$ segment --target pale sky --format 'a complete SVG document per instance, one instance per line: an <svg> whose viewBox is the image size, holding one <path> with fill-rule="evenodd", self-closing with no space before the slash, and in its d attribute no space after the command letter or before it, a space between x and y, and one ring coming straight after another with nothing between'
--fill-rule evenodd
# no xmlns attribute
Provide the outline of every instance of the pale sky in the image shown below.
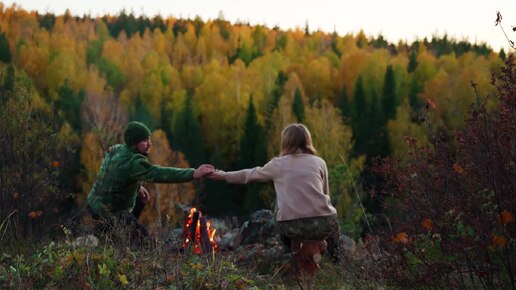
<svg viewBox="0 0 516 290"><path fill-rule="evenodd" d="M187 18L192 19L199 15L204 21L217 18L221 12L225 19L233 23L238 20L252 24L261 24L269 27L278 26L283 29L304 28L307 22L311 31L320 30L327 32L337 31L340 35L351 33L355 34L361 30L368 36L376 36L381 33L389 42L396 44L399 40L410 41L436 35L441 37L445 34L458 40L466 39L478 43L485 42L497 52L501 47L510 52L508 43L501 29L494 25L497 10L503 15L502 25L509 37L516 42L516 34L511 28L516 25L516 0L386 0L359 0L355 1L339 0L174 0L90 0L86 1L70 0L19 0L17 1L2 1L7 7L14 3L27 10L36 10L41 13L50 12L62 15L68 8L73 15L89 14L93 17L107 14L116 15L123 9L138 16L142 13L150 17L159 14L164 17Z"/></svg>

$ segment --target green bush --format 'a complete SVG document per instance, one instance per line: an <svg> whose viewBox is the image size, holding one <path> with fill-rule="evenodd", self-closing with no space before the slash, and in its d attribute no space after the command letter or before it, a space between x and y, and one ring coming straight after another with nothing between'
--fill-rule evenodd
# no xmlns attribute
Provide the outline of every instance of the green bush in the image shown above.
<svg viewBox="0 0 516 290"><path fill-rule="evenodd" d="M404 287L420 286L434 288L516 289L516 270L514 259L516 255L516 202L516 122L516 64L510 55L500 74L493 77L492 84L497 88L497 94L483 98L479 97L471 107L463 129L455 133L455 145L451 145L443 135L431 133L430 140L433 140L433 147L419 146L414 139L406 139L410 146L409 158L404 162L391 158L382 160L375 169L385 177L386 185L380 195L389 209L394 230L389 228L379 236L384 253L375 270L394 285ZM486 106L488 98L496 97L497 106L491 109ZM431 105L427 103L427 110L431 110Z"/></svg>
<svg viewBox="0 0 516 290"><path fill-rule="evenodd" d="M17 73L13 66L9 65L0 72L0 153L0 208L0 242L15 242L20 239L55 231L60 213L60 203L65 199L65 193L59 186L58 177L72 154L66 143L60 141L58 131L54 129L49 114L45 112L44 104L37 103L38 97L31 81L23 72Z"/></svg>

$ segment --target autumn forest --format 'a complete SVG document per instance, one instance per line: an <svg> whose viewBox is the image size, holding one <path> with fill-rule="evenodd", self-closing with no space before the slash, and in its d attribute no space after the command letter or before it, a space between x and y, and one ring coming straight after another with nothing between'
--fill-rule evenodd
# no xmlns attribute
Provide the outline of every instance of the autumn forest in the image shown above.
<svg viewBox="0 0 516 290"><path fill-rule="evenodd" d="M332 199L342 221L341 230L356 241L381 228L390 233L384 241L411 248L396 251L410 275L392 274L402 287L415 281L439 288L443 269L458 267L462 269L479 257L472 255L464 259L453 250L461 247L459 242L436 248L436 235L426 234L440 227L443 245L447 234L461 235L460 242L476 247L474 235L480 235L482 221L469 223L462 218L480 212L484 220L496 224L496 215L502 216L502 226L493 226L483 239L497 254L486 254L500 270L475 269L491 277L492 285L514 285L514 257L507 259L515 251L514 224L514 179L506 189L508 196L499 198L496 181L493 188L479 185L476 189L459 187L443 191L443 196L425 199L425 192L436 192L455 184L469 184L465 174L473 172L474 151L462 162L464 142L474 125L471 109L482 107L488 115L504 104L504 91L495 85L494 76L507 71L506 60L512 58L504 51L494 51L486 44L453 39L444 34L409 42L388 43L381 35L327 33L306 28L285 31L278 28L227 22L222 14L215 20L134 16L126 11L101 17L43 14L0 5L0 147L2 151L0 187L0 231L6 223L26 225L22 228L7 228L15 236L54 232L49 225L71 222L84 205L104 153L109 146L121 142L124 126L131 120L142 121L153 131L151 161L166 166L193 167L207 162L223 170L234 170L262 165L279 153L280 134L285 125L298 122L305 124L311 131L315 147L328 166ZM233 216L244 217L259 209L270 208L274 201L273 184L233 185L205 180L193 183L148 185L160 195L152 204L171 227L179 226L183 219L182 206L195 206L215 217ZM427 212L427 206L460 200L445 194L463 191L487 196L478 212L465 204L463 215L448 212L455 206ZM418 277L416 267L423 267L425 259L448 263L423 271L428 276ZM149 208L142 218L151 229L159 227L154 209ZM508 178L514 177L514 165L506 164L493 170ZM417 256L422 245L426 245L431 258ZM415 186L411 180L416 177L429 186ZM461 229L449 229L451 220L461 224ZM399 204L392 200L405 194L409 196ZM422 197L409 203L411 197ZM385 268L390 262L380 261Z"/></svg>

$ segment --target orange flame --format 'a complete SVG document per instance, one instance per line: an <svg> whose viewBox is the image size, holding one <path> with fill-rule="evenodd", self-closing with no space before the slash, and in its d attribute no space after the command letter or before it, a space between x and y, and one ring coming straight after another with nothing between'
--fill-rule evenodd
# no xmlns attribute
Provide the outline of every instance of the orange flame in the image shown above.
<svg viewBox="0 0 516 290"><path fill-rule="evenodd" d="M196 254L201 254L203 251L203 249L209 248L213 251L218 251L218 246L214 238L217 229L211 229L211 221L206 221L206 231L203 236L202 229L201 231L203 225L202 222L204 219L201 212L195 208L191 208L188 215L182 235L183 239L182 247L183 249L189 246L193 246L193 252ZM202 245L203 239L207 242L206 239L210 240L209 241L209 245ZM192 226L195 222L195 228L192 228Z"/></svg>

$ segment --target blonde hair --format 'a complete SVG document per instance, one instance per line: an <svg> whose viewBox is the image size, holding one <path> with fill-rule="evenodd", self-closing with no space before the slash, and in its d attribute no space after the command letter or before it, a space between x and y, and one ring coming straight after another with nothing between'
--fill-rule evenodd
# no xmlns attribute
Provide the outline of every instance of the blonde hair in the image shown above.
<svg viewBox="0 0 516 290"><path fill-rule="evenodd" d="M316 150L313 145L311 136L309 131L305 125L298 123L294 124L291 124L285 127L282 132L281 139L281 156L291 154L300 153L305 153L314 155L316 154Z"/></svg>

